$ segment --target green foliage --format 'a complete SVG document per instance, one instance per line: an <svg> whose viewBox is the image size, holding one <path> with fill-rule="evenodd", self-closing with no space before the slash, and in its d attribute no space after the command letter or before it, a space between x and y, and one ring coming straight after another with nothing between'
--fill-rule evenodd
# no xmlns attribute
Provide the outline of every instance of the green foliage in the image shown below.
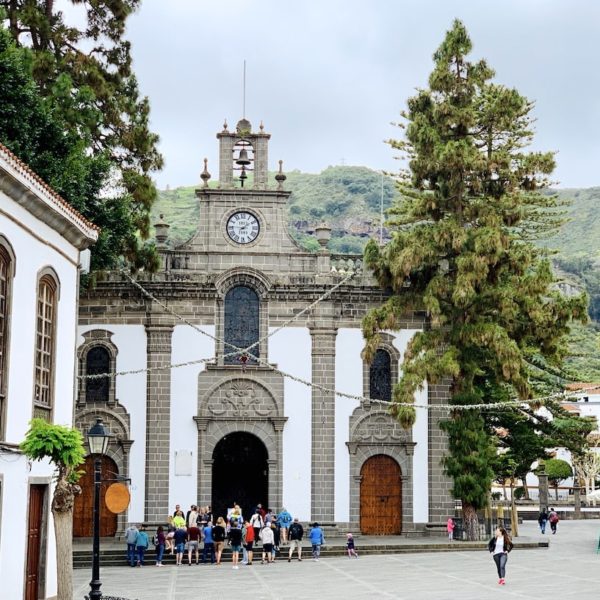
<svg viewBox="0 0 600 600"><path fill-rule="evenodd" d="M423 381L450 381L451 403L470 404L487 401L486 384L524 399L531 397L529 358L540 355L550 366L559 366L565 354L565 339L572 319L586 320L586 296L563 297L554 287L555 279L545 251L533 242L548 236L561 222L561 202L556 196L539 193L547 188L554 165L553 153L523 151L532 139L531 102L512 89L491 82L494 73L484 61L468 62L471 43L463 24L457 20L434 56L435 67L429 79L429 87L408 100L404 140L388 142L409 158L409 170L400 181L401 201L389 211L388 225L393 229L391 242L380 249L372 239L365 249L365 260L383 286L395 292L383 306L371 312L362 323L369 357L378 346L380 331L394 327L403 314L416 310L427 311L430 327L414 336L405 353L401 379L394 389L394 402L410 405ZM491 465L494 448L492 434L479 411L456 410L443 425L449 437L449 455L445 461L446 472L454 479L454 493L470 513L484 505L493 475Z"/></svg>
<svg viewBox="0 0 600 600"><path fill-rule="evenodd" d="M81 433L76 429L49 423L42 419L32 419L24 441L19 446L27 457L33 460L49 459L57 468L60 474L71 480L78 478L77 467L85 461L85 451Z"/></svg>
<svg viewBox="0 0 600 600"><path fill-rule="evenodd" d="M92 255L92 269L113 268L121 255L138 264L149 255L139 241L148 235L150 209L156 198L156 190L150 174L162 167L162 158L157 149L158 136L149 131L149 101L140 97L136 79L131 69L130 43L123 38L127 17L139 7L139 0L72 0L72 4L84 7L87 23L80 29L65 25L62 12L51 2L36 0L0 0L0 8L6 12L9 32L18 48L28 45L28 52L12 52L26 58L27 78L32 76L55 131L55 135L35 135L50 130L37 127L38 120L34 99L23 106L19 105L8 78L0 90L0 105L26 123L25 130L15 125L0 131L0 139L90 220L103 228L103 237ZM35 95L29 81L24 92L25 96ZM156 259L150 256L144 267L151 269Z"/></svg>
<svg viewBox="0 0 600 600"><path fill-rule="evenodd" d="M569 463L561 459L550 458L544 462L545 471L548 477L549 482L555 487L559 485L561 481L567 479L573 475L572 469Z"/></svg>

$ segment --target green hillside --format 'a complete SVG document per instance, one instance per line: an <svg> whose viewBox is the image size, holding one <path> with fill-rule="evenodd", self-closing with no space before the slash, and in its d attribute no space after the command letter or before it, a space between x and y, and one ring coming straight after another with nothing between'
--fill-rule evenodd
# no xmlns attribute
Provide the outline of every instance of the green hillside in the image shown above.
<svg viewBox="0 0 600 600"><path fill-rule="evenodd" d="M335 253L361 253L368 238L379 236L381 201L385 210L389 208L398 196L393 179L365 167L337 166L328 168L318 174L303 173L299 171L288 172L284 188L293 192L287 207L291 233L307 250L316 251L319 247L313 235L314 227L324 220L332 227L332 238L329 247ZM580 379L600 381L600 186L596 188L559 190L559 196L572 202L566 209L568 220L556 235L542 243L555 251L554 262L567 287L587 290L590 297L590 314L593 320L588 327L575 327L570 342L569 369ZM161 191L152 213L156 220L161 213L171 226L170 235L172 242L182 242L190 238L195 232L199 216L198 204L194 192L199 185Z"/></svg>

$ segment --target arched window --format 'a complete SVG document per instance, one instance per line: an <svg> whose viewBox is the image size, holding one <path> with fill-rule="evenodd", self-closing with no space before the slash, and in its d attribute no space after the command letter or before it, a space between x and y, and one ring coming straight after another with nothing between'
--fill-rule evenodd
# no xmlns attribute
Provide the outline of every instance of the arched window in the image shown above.
<svg viewBox="0 0 600 600"><path fill-rule="evenodd" d="M247 348L259 340L259 313L260 303L258 295L252 288L244 286L237 286L230 289L225 296L224 323L224 344L225 364L242 364L240 355L226 356L233 351L235 347L242 348ZM259 345L255 345L249 352L255 356L259 357ZM248 359L247 363L256 363L255 360Z"/></svg>
<svg viewBox="0 0 600 600"><path fill-rule="evenodd" d="M95 375L110 372L110 352L103 346L100 345L92 347L87 353L86 358L86 375ZM107 376L102 378L92 379L86 379L85 396L87 402L109 402L110 380Z"/></svg>
<svg viewBox="0 0 600 600"><path fill-rule="evenodd" d="M386 350L378 349L370 366L369 375L369 398L387 401L391 401L391 392L392 394L391 383L392 379L391 374L391 359L390 355Z"/></svg>
<svg viewBox="0 0 600 600"><path fill-rule="evenodd" d="M5 400L7 391L8 365L8 335L10 312L10 298L13 263L11 256L4 246L0 244L0 439L4 439L5 421Z"/></svg>
<svg viewBox="0 0 600 600"><path fill-rule="evenodd" d="M38 282L36 336L35 369L35 380L34 401L35 405L34 416L49 419L53 405L53 391L55 360L55 341L57 302L57 282L51 275L43 275Z"/></svg>

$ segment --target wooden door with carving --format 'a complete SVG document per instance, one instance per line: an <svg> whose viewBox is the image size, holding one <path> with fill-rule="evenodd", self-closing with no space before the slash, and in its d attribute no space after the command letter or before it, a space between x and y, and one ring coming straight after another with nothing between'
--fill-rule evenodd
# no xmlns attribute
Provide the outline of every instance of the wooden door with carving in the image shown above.
<svg viewBox="0 0 600 600"><path fill-rule="evenodd" d="M397 535L401 533L402 525L402 483L400 467L394 459L385 455L376 455L366 460L361 469L360 498L360 529L362 534L369 535Z"/></svg>
<svg viewBox="0 0 600 600"><path fill-rule="evenodd" d="M74 506L73 519L73 537L92 537L93 533L94 472L94 459L89 455L81 469L85 471L78 482L82 489L82 493L76 497ZM105 499L106 489L113 483L108 481L100 485L100 537L113 537L117 531L117 515L110 512L106 506ZM118 472L118 467L112 459L106 456L101 456L102 464L101 471L103 480L115 479Z"/></svg>

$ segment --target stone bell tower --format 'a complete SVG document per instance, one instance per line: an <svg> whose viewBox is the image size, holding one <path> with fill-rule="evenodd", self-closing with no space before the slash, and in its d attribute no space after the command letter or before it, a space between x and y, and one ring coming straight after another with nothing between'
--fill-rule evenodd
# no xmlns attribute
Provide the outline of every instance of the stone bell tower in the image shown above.
<svg viewBox="0 0 600 600"><path fill-rule="evenodd" d="M262 122L258 133L253 133L251 123L243 117L237 124L235 132L229 131L225 121L223 130L216 135L220 142L219 157L219 179L220 187L226 189L239 186L235 185L235 178L239 178L240 184L244 186L248 171L252 171L254 176L253 189L266 189L268 182L268 142L271 134L265 133Z"/></svg>

